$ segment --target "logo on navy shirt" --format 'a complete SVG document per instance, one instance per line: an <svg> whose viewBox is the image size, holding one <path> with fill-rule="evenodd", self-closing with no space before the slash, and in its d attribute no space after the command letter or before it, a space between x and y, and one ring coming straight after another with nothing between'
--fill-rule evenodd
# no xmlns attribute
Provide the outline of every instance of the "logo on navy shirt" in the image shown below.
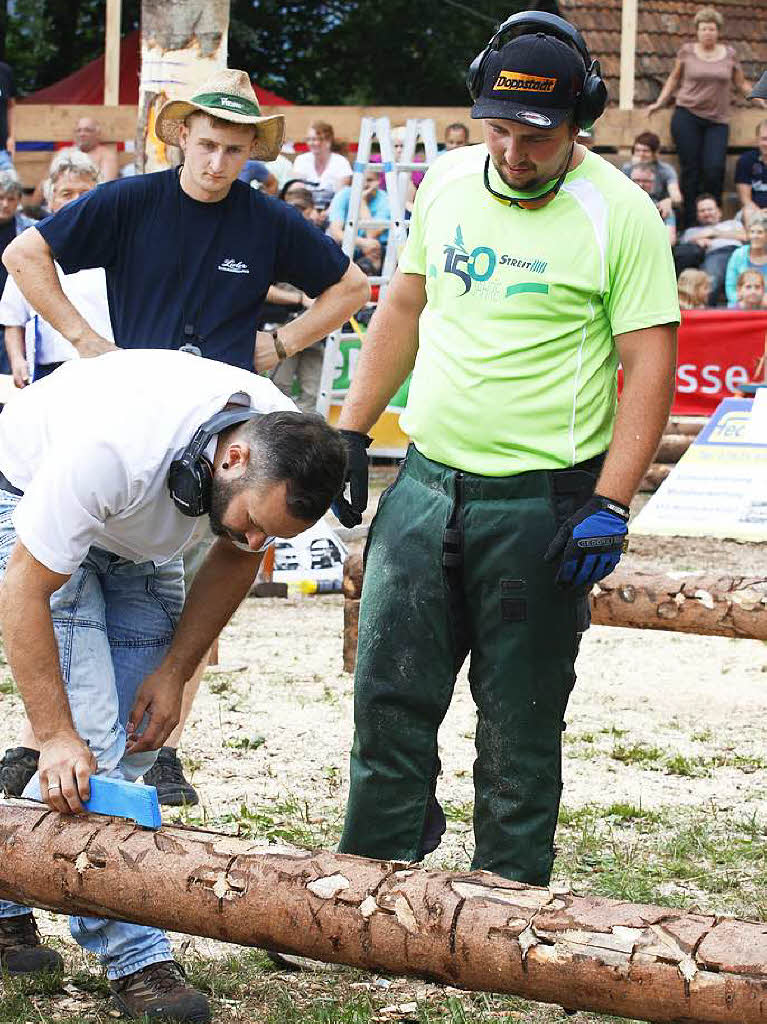
<svg viewBox="0 0 767 1024"><path fill-rule="evenodd" d="M226 272L240 274L249 274L249 270L248 265L244 262L230 258L222 261L219 265L217 269Z"/></svg>

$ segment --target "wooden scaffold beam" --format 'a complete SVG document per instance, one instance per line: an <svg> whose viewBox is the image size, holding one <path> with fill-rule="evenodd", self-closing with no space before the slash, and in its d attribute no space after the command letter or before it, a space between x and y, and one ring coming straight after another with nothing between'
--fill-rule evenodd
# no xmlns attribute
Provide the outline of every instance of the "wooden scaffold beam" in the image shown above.
<svg viewBox="0 0 767 1024"><path fill-rule="evenodd" d="M716 1024L767 1024L767 925L578 895L566 890L528 887L485 872L447 873L407 865L264 844L180 826L147 831L120 820L91 815L65 816L26 802L0 803L0 897L56 911L119 918L240 944L296 953L370 970L423 977L466 989L515 994L526 998L650 1021L692 1021Z"/></svg>

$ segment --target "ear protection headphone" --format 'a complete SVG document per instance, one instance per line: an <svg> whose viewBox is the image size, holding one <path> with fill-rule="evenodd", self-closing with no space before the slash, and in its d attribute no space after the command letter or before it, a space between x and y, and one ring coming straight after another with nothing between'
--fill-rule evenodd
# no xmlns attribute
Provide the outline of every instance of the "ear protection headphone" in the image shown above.
<svg viewBox="0 0 767 1024"><path fill-rule="evenodd" d="M592 60L584 39L577 29L561 17L545 12L520 12L510 17L501 25L485 48L471 63L467 77L467 86L473 101L477 100L481 92L486 63L491 53L500 49L504 44L521 35L540 32L558 39L574 48L582 58L586 73L582 89L574 110L574 120L579 129L588 130L603 113L607 100L607 88L602 76L599 60Z"/></svg>
<svg viewBox="0 0 767 1024"><path fill-rule="evenodd" d="M171 463L168 478L168 485L171 498L180 512L189 517L198 517L209 512L211 504L213 466L204 453L212 437L231 426L254 418L262 414L250 408L241 407L217 412L198 428L190 442L179 457Z"/></svg>

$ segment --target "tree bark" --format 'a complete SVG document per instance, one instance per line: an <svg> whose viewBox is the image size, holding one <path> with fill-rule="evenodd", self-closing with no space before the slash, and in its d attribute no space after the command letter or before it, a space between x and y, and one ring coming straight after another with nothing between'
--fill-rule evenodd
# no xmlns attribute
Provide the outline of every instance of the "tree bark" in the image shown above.
<svg viewBox="0 0 767 1024"><path fill-rule="evenodd" d="M767 925L577 895L565 890L529 887L483 872L450 874L406 865L263 844L201 830L169 827L150 833L123 821L94 815L62 816L36 804L0 804L0 896L56 911L123 919L241 944L285 951L371 970L423 977L466 989L511 993L536 1000L652 1021L694 1021L715 1024L767 1024Z"/></svg>
<svg viewBox="0 0 767 1024"><path fill-rule="evenodd" d="M199 85L218 70L226 66L229 17L229 0L142 0L141 17L141 66L136 143L136 162L139 173L164 169L179 162L179 151L162 143L153 132L156 116L165 100L187 98L194 94Z"/></svg>
<svg viewBox="0 0 767 1024"><path fill-rule="evenodd" d="M678 573L646 572L621 567L594 587L591 598L593 624L767 640L767 580L763 577L747 577L698 573ZM363 572L361 552L352 550L347 559L344 571L344 628L343 663L345 672L353 672L355 667L360 597L362 592Z"/></svg>
<svg viewBox="0 0 767 1024"><path fill-rule="evenodd" d="M639 486L639 491L644 492L654 492L669 475L674 466L655 462L649 467Z"/></svg>
<svg viewBox="0 0 767 1024"><path fill-rule="evenodd" d="M667 464L675 464L687 450L696 438L689 434L674 434L668 433L663 435L659 446L654 458L654 463Z"/></svg>

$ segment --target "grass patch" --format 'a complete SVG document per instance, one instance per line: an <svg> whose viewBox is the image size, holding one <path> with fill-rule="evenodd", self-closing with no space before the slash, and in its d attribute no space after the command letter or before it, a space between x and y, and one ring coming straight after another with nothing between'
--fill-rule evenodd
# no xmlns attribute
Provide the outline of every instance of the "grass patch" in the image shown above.
<svg viewBox="0 0 767 1024"><path fill-rule="evenodd" d="M622 803L608 806L561 810L557 840L559 854L555 867L557 877L566 877L579 892L589 892L614 898L684 907L696 903L704 912L723 912L767 921L767 823L756 818L740 818L711 809L705 812L695 809L649 811Z"/></svg>
<svg viewBox="0 0 767 1024"><path fill-rule="evenodd" d="M12 695L17 694L17 689L13 680L9 678L0 680L0 694L5 695Z"/></svg>
<svg viewBox="0 0 767 1024"><path fill-rule="evenodd" d="M226 740L223 745L229 748L243 750L256 750L265 744L265 737L261 736L254 737L239 737Z"/></svg>
<svg viewBox="0 0 767 1024"><path fill-rule="evenodd" d="M640 742L629 745L618 744L614 745L610 753L610 757L625 764L656 765L662 760L664 755L662 750L655 746L650 746Z"/></svg>

